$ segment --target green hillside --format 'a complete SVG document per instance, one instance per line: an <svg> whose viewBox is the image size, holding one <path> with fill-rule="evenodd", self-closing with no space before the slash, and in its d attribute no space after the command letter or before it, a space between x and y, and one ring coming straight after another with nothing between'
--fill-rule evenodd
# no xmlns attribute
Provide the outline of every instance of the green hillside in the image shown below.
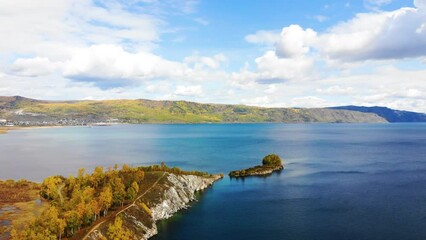
<svg viewBox="0 0 426 240"><path fill-rule="evenodd" d="M203 104L184 101L165 101L139 100L114 100L92 101L43 101L19 97L0 97L0 118L10 121L55 121L61 119L73 119L90 122L103 121L114 121L130 123L198 123L263 122L373 122L387 122L383 119L375 114L358 112L345 110L321 109L279 108L264 108L240 105Z"/></svg>

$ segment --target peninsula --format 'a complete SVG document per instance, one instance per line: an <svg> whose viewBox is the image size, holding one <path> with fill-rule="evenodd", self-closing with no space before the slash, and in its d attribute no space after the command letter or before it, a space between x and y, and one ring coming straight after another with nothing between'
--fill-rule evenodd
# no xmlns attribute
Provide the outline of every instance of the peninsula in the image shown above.
<svg viewBox="0 0 426 240"><path fill-rule="evenodd" d="M148 239L157 233L156 221L168 218L181 209L188 207L189 202L195 200L195 193L209 187L216 181L222 178L224 174L212 175L204 172L192 171L188 172L175 167L169 168L164 164L145 167L131 167L124 165L120 170L117 166L105 170L101 167L97 167L92 174L86 173L84 169L80 169L76 177L71 176L67 178L60 176L52 176L45 179L42 184L30 183L24 180L14 183L10 180L3 185L3 192L10 192L7 187L23 186L19 189L36 189L40 193L30 195L22 193L17 201L34 201L41 196L40 212L33 217L15 217L8 220L9 215L3 216L3 222L8 224L2 226L2 233L0 239L31 239L35 236L39 239L59 239L63 238L72 239ZM2 209L11 209L7 206L13 204L13 198L4 199ZM23 215L28 214L15 207L12 215ZM16 219L25 220L27 221L15 221Z"/></svg>
<svg viewBox="0 0 426 240"><path fill-rule="evenodd" d="M229 174L230 177L234 177L236 178L240 177L255 176L259 176L268 175L276 171L279 171L283 170L283 166L281 158L277 155L275 154L271 154L266 156L265 156L262 161L262 165L260 165L246 169L234 171L231 171Z"/></svg>

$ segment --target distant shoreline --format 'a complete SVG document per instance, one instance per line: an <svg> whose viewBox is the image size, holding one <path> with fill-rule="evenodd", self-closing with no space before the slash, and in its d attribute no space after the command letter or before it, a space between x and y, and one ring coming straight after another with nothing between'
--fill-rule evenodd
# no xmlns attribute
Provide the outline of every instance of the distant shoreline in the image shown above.
<svg viewBox="0 0 426 240"><path fill-rule="evenodd" d="M60 128L71 127L87 128L92 127L104 127L117 126L140 125L233 125L231 124L240 125L246 124L249 125L260 124L271 125L286 124L290 125L299 124L318 125L329 124L334 124L338 125L347 124L345 125L370 124L378 125L385 124L413 124L424 123L422 122L388 122L366 123L347 123L325 122L221 122L207 123L209 122L201 123L190 123L168 122L147 122L145 123L115 123L107 126L85 125L63 125L41 126L0 126L0 134L5 134L11 131L17 130L38 129Z"/></svg>
<svg viewBox="0 0 426 240"><path fill-rule="evenodd" d="M0 112L0 122L17 125L84 125L98 122L113 123L217 123L224 122L228 123L265 122L367 122L387 122L385 119L373 113L366 113L357 111L326 109L328 108L266 108L242 105L222 104L210 104L182 101L161 101L141 99L135 100L76 101L46 101L16 96L10 97L0 97L0 106L3 106Z"/></svg>
<svg viewBox="0 0 426 240"><path fill-rule="evenodd" d="M20 130L35 129L39 129L54 128L71 127L80 127L78 126L16 126L6 127L0 126L0 134L6 134L10 131ZM82 127L84 127L83 125Z"/></svg>

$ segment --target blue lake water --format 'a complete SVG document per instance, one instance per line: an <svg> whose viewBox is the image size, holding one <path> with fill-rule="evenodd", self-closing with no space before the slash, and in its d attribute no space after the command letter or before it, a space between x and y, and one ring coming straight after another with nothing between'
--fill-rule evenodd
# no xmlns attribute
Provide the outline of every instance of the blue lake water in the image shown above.
<svg viewBox="0 0 426 240"><path fill-rule="evenodd" d="M138 125L84 128L72 128L38 129L13 131L0 137L0 178L26 178L38 181L49 175L60 174L64 175L75 174L78 168L83 167L90 170L99 165L110 166L116 163L125 163L133 165L146 165L162 162L189 170L193 169L211 172L226 172L259 164L263 156L269 153L278 153L285 160L285 170L280 174L275 174L267 178L247 178L243 181L225 178L203 193L197 203L168 220L159 223L160 234L152 239L158 240L213 239L254 239L323 240L381 239L385 240L426 239L426 124L223 124L217 125L208 124L204 125Z"/></svg>

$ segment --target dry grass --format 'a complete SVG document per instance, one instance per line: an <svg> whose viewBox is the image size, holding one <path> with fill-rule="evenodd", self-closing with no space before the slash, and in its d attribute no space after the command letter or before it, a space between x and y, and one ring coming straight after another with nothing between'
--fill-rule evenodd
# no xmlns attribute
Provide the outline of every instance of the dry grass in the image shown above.
<svg viewBox="0 0 426 240"><path fill-rule="evenodd" d="M12 226L20 226L25 223L38 216L47 208L48 204L44 202L40 201L33 200L33 201L13 203L4 205L0 205L0 209L6 210L0 213L0 222L5 221L11 222L11 224L0 227L0 239L4 239L2 237L6 236L10 233Z"/></svg>
<svg viewBox="0 0 426 240"><path fill-rule="evenodd" d="M41 214L47 206L47 204L39 200L39 190L40 188L39 184L25 181L18 181L8 180L6 181L0 181L0 222L5 221L11 223L4 226L0 227L0 239L4 239L1 237L7 237L11 229L12 225L20 225L25 222L32 219Z"/></svg>
<svg viewBox="0 0 426 240"><path fill-rule="evenodd" d="M0 204L14 203L21 202L25 202L33 200L39 198L40 185L36 183L31 182L24 180L15 181L13 180L8 180L4 181L0 180Z"/></svg>

